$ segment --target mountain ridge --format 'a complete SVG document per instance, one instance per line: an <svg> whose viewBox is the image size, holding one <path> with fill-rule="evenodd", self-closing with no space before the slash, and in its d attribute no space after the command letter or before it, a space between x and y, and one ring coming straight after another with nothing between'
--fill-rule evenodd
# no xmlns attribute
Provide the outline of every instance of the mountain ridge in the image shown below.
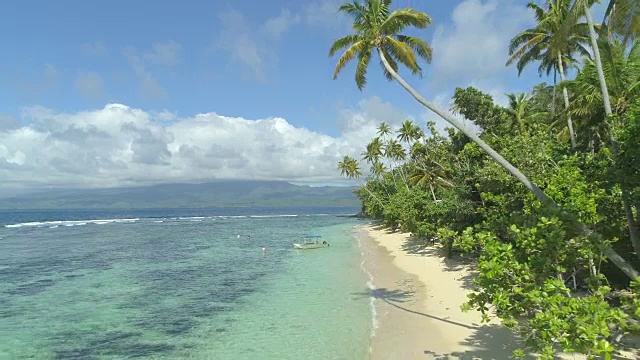
<svg viewBox="0 0 640 360"><path fill-rule="evenodd" d="M180 183L160 184L132 187L89 189L65 189L26 194L0 200L0 209L9 210L38 209L100 209L149 208L185 208L243 206L359 206L359 201L353 193L354 187L324 186L315 187L296 185L283 181L238 180L236 181L217 181L201 183Z"/></svg>

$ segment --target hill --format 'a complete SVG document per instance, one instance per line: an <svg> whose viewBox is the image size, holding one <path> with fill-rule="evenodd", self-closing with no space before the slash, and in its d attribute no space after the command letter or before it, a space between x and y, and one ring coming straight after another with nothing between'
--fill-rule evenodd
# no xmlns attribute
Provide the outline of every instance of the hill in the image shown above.
<svg viewBox="0 0 640 360"><path fill-rule="evenodd" d="M173 208L186 207L191 208L233 206L342 206L359 207L359 201L352 192L354 187L336 187L330 186L318 187L300 186L281 181L217 181L197 184L165 184L135 187L99 189L59 190L19 196L0 200L0 209L113 209L136 208Z"/></svg>

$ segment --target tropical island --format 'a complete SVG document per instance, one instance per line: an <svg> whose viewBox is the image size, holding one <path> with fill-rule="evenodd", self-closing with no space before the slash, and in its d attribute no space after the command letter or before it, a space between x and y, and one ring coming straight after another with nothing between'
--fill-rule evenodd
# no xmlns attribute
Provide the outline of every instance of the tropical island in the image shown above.
<svg viewBox="0 0 640 360"><path fill-rule="evenodd" d="M451 125L442 135L431 122L424 130L409 119L397 130L382 122L377 135L362 151L362 161L345 155L337 168L348 178L359 179L366 174L356 192L362 203L362 212L388 230L406 233L394 246L406 252L424 253L426 248L440 248L444 258L463 258L476 274L463 307L465 311L478 311L486 322L496 317L519 337L519 346L512 352L515 357L535 356L551 360L561 353L579 353L591 358L611 359L620 350L634 350L632 340L640 331L640 144L640 48L637 39L640 29L639 2L634 0L609 0L603 22L595 23L591 13L592 0L546 0L543 5L528 4L538 24L513 36L505 63L519 72L530 66L537 66L541 75L560 75L557 84L542 83L526 93L508 94L509 107L498 106L489 95L472 87L455 89L453 115L425 99L399 74L400 66L421 77L420 60L429 64L433 50L425 40L403 34L409 28L425 29L432 21L428 14L408 8L391 11L391 0L367 0L343 4L339 9L352 17L354 33L337 39L328 52L332 56L342 51L335 69L334 78L352 61L356 63L355 80L358 89L365 88L370 62L378 56L386 79L397 82L409 95ZM463 124L462 117L475 123L477 130ZM572 79L566 74L569 68L577 74ZM427 278L442 274L417 274ZM441 252L426 251L433 257Z"/></svg>

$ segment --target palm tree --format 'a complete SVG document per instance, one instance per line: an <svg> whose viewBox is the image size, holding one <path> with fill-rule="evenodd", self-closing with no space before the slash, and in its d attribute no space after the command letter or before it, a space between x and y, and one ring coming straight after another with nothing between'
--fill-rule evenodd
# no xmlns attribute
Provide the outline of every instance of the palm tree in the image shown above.
<svg viewBox="0 0 640 360"><path fill-rule="evenodd" d="M598 76L601 93L606 117L605 126L609 127L612 126L608 122L612 114L612 110L610 96L603 68L598 40L594 23L591 14L591 7L596 0L575 0L574 8L572 12L574 17L585 16L588 24L590 41L594 56L594 63ZM622 198L629 229L630 238L632 243L637 250L640 250L640 232L634 219L633 211L629 199L629 192L625 184L621 184ZM609 130L609 135L614 155L619 155L618 143L612 130ZM637 7L640 3L636 0L629 0L629 4L632 4ZM629 9L634 15L638 15L639 9ZM640 20L633 19L631 21L636 23ZM636 254L640 259L640 252ZM612 5L615 6L617 2Z"/></svg>
<svg viewBox="0 0 640 360"><path fill-rule="evenodd" d="M560 74L561 80L565 81L565 68L574 63L573 54L577 52L589 56L584 44L588 41L588 31L587 24L577 22L571 15L571 0L547 0L546 9L534 3L530 3L526 6L534 12L537 23L535 27L523 31L512 39L509 48L510 56L507 61L507 66L515 62L519 73L529 64L534 61L540 61L539 70L540 75L545 71L548 75L552 69ZM576 144L575 134L571 117L567 116L567 123L572 147L575 148ZM569 98L567 90L562 88L565 108L569 108Z"/></svg>
<svg viewBox="0 0 640 360"><path fill-rule="evenodd" d="M378 129L378 136L383 138L383 139L388 136L391 132L391 131L390 127L388 123L383 121L383 122L380 123Z"/></svg>
<svg viewBox="0 0 640 360"><path fill-rule="evenodd" d="M334 72L334 78L357 55L358 60L355 79L358 87L361 91L366 83L366 73L373 51L376 50L383 66L383 72L388 80L395 80L418 102L432 111L466 135L491 157L517 179L543 203L558 207L539 187L534 184L521 172L488 145L476 134L459 120L425 99L402 78L398 74L399 63L405 66L415 75L421 75L421 68L417 62L416 54L429 63L431 56L431 49L425 40L398 34L409 26L425 29L432 20L427 14L408 8L390 11L391 0L366 0L364 4L354 0L353 3L347 3L340 6L339 10L351 16L354 20L353 27L356 33L336 40L329 50L330 57L342 49L346 49L340 58ZM638 278L640 274L612 249L607 247L604 254L631 278ZM581 224L583 232L589 233L588 229Z"/></svg>
<svg viewBox="0 0 640 360"><path fill-rule="evenodd" d="M613 124L607 119L612 112L618 118L622 118L634 100L640 96L640 43L636 42L626 56L624 45L615 42L611 44L601 41L598 46L604 58L600 69L605 78L604 82L612 85L606 88L612 105L607 109L601 105L608 103L603 99L602 84L596 61L587 61L582 70L574 80L567 82L567 87L574 90L576 96L570 112L583 118L588 126L591 147L600 147L607 135L615 155L619 154L618 145L612 129ZM638 227L639 220L635 220L629 199L629 192L625 185L621 184L623 195L623 203L629 229L630 239L638 257L640 258L640 231ZM611 116L611 121L617 118Z"/></svg>
<svg viewBox="0 0 640 360"><path fill-rule="evenodd" d="M517 126L521 134L525 133L525 126L529 120L531 116L529 112L529 104L530 106L529 98L530 98L528 94L522 93L517 94L511 93L507 93L506 95L509 101L509 104L507 108L507 112L511 117L513 121L513 125Z"/></svg>
<svg viewBox="0 0 640 360"><path fill-rule="evenodd" d="M398 131L398 139L409 144L414 141L419 139L422 135L422 130L409 119L406 119L403 123Z"/></svg>
<svg viewBox="0 0 640 360"><path fill-rule="evenodd" d="M342 160L338 164L338 168L340 171L342 176L345 176L350 179L358 179L362 174L357 161L353 158L345 155ZM369 189L366 182L362 185L368 193L383 207L385 206L380 199Z"/></svg>
<svg viewBox="0 0 640 360"><path fill-rule="evenodd" d="M640 34L640 0L610 0L608 4L602 24L608 24L603 29L607 28L609 37L612 38L614 33L619 35L622 39L622 43L625 48L628 41L634 41Z"/></svg>
<svg viewBox="0 0 640 360"><path fill-rule="evenodd" d="M434 160L429 160L427 165L426 163L417 164L409 178L410 184L417 186L428 186L431 192L434 202L439 200L436 197L434 189L435 186L446 187L452 187L455 185L445 178L445 170L443 166Z"/></svg>
<svg viewBox="0 0 640 360"><path fill-rule="evenodd" d="M379 137L375 137L371 142L366 145L366 150L362 153L363 159L370 163L376 163L381 158L382 154L383 145Z"/></svg>
<svg viewBox="0 0 640 360"><path fill-rule="evenodd" d="M406 189L409 190L406 177L402 169L399 165L401 161L405 160L406 156L406 153L399 142L394 139L389 139L386 144L383 152L384 156L391 160L395 166L392 170L392 174L397 168L399 172L402 179Z"/></svg>

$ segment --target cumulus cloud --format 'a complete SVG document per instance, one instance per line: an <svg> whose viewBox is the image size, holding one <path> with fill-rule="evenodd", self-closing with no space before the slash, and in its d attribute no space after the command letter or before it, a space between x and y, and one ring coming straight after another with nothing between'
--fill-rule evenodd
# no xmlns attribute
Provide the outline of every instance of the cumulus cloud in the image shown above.
<svg viewBox="0 0 640 360"><path fill-rule="evenodd" d="M209 113L182 118L167 110L157 112L145 111L118 104L110 104L101 109L69 114L61 113L42 107L31 107L23 110L21 116L26 125L0 127L0 176L3 180L0 189L39 188L53 186L98 187L151 183L189 181L205 181L215 179L260 179L283 180L310 183L327 183L341 180L335 166L343 155L359 156L365 144L375 135L377 125L384 120L398 126L407 115L376 97L361 101L355 108L342 110L336 120L342 135L334 137L294 126L279 117L252 120Z"/></svg>
<svg viewBox="0 0 640 360"><path fill-rule="evenodd" d="M94 72L83 72L78 75L74 83L75 88L81 93L85 96L89 98L96 99L101 98L104 94L104 83L102 77L98 74Z"/></svg>

